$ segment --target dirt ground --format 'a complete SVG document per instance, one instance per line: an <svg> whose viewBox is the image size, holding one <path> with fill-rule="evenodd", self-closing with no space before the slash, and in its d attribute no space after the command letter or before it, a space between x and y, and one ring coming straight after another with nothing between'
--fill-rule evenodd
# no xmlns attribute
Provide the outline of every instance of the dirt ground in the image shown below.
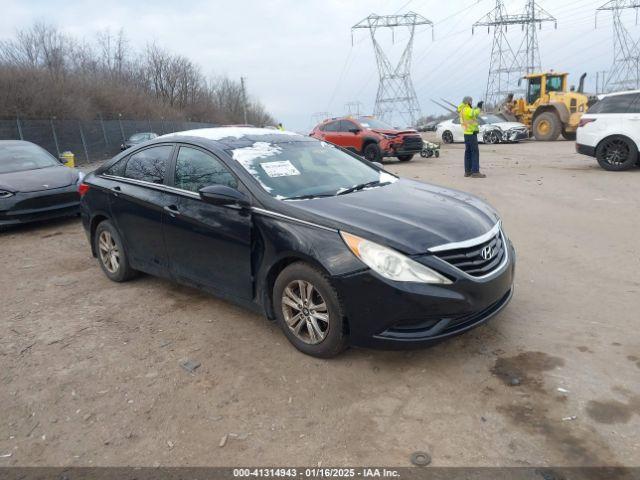
<svg viewBox="0 0 640 480"><path fill-rule="evenodd" d="M481 163L488 179L463 179L462 145L447 146L439 159L417 159L407 164L389 163L388 169L403 176L466 190L485 198L498 209L518 252L515 295L507 309L485 326L433 348L408 352L389 352L351 349L337 359L325 361L304 356L291 347L275 325L238 307L187 288L147 276L125 284L110 283L91 256L82 226L74 219L23 227L0 234L0 319L0 465L171 465L175 466L310 465L370 465L407 466L412 452L427 449L437 466L640 465L640 256L638 252L640 197L640 169L622 173L604 172L594 160L574 154L573 142L528 143L481 147ZM192 375L179 366L187 358L202 364Z"/></svg>

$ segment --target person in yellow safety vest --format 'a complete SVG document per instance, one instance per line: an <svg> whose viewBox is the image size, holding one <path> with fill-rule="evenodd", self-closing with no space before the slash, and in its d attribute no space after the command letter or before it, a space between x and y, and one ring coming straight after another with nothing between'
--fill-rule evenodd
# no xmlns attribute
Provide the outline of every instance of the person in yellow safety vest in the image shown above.
<svg viewBox="0 0 640 480"><path fill-rule="evenodd" d="M479 133L478 120L483 105L482 101L478 102L476 109L472 107L472 97L466 96L458 107L458 111L461 125L464 133L465 151L464 157L465 177L480 178L485 178L487 175L480 173L479 158L479 152L477 134Z"/></svg>
<svg viewBox="0 0 640 480"><path fill-rule="evenodd" d="M286 129L284 128L282 123L278 123L278 127L277 125L278 130L283 131Z"/></svg>

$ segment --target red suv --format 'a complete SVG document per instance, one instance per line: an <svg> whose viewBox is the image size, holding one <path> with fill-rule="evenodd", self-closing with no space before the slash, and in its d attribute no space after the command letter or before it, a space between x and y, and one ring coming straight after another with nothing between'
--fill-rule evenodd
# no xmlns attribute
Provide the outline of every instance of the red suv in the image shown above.
<svg viewBox="0 0 640 480"><path fill-rule="evenodd" d="M367 116L334 118L325 121L315 127L309 135L315 138L326 141L350 150L363 156L370 161L381 161L383 157L396 157L401 161L410 161L414 155L422 150L423 146L422 138L416 130L398 130L373 117Z"/></svg>

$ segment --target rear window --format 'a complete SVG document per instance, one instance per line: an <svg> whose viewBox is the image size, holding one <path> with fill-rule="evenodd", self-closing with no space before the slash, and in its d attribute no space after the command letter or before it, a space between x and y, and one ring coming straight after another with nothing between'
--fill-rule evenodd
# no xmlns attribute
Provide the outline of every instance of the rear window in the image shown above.
<svg viewBox="0 0 640 480"><path fill-rule="evenodd" d="M616 114L631 113L630 108L633 103L638 100L639 94L635 93L633 94L624 94L607 96L589 108L588 113L613 114L618 113Z"/></svg>

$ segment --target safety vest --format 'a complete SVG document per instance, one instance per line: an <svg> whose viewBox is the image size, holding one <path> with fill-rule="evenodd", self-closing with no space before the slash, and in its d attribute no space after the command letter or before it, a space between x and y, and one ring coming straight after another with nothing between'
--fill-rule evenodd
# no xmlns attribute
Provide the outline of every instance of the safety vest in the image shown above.
<svg viewBox="0 0 640 480"><path fill-rule="evenodd" d="M477 134L479 132L478 123L478 117L482 111L478 108L473 108L468 105L463 103L458 106L458 111L461 124L465 135Z"/></svg>

